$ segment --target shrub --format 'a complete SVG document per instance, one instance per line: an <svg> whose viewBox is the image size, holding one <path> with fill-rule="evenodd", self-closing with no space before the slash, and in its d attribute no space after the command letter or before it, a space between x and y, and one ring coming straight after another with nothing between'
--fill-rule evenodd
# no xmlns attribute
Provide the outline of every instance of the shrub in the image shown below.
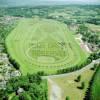
<svg viewBox="0 0 100 100"><path fill-rule="evenodd" d="M81 75L80 75L76 77L78 78L73 81L80 82L81 78Z"/></svg>
<svg viewBox="0 0 100 100"><path fill-rule="evenodd" d="M83 82L81 82L81 86L78 86L77 88L82 90L83 89L85 88L85 83Z"/></svg>
<svg viewBox="0 0 100 100"><path fill-rule="evenodd" d="M69 100L69 97L67 95L65 100Z"/></svg>

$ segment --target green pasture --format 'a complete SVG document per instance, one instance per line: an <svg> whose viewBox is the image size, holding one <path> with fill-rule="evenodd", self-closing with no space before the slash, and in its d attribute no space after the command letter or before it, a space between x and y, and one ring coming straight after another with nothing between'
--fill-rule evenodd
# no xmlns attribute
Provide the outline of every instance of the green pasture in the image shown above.
<svg viewBox="0 0 100 100"><path fill-rule="evenodd" d="M82 63L86 60L87 56L87 55L84 50L81 49L74 38L74 37L73 33L69 31L66 25L57 21L44 19L36 18L32 19L25 18L21 19L15 29L8 35L6 39L6 43L7 49L12 58L16 60L20 65L20 69L23 75L25 75L28 73L35 73L39 71L43 71L48 74L54 74L58 71L57 70L65 68L70 68L76 65L78 65Z"/></svg>
<svg viewBox="0 0 100 100"><path fill-rule="evenodd" d="M96 32L100 37L100 25L88 24L85 25L90 29L90 30Z"/></svg>

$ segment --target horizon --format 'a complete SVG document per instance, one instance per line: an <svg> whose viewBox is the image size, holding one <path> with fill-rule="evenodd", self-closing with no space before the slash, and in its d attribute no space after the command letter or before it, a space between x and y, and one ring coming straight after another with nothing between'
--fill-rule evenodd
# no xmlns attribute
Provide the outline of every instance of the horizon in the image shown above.
<svg viewBox="0 0 100 100"><path fill-rule="evenodd" d="M85 1L81 0L36 0L38 1L34 0L27 0L29 1L25 0L14 0L16 1L12 0L4 0L6 1L2 0L0 2L0 7L6 7L13 6L11 7L18 6L41 6L41 5L45 6L48 5L46 6L51 5L74 5L72 4L78 5L76 4L81 5L100 5L100 1L98 0L90 0L92 1L88 0L83 0Z"/></svg>

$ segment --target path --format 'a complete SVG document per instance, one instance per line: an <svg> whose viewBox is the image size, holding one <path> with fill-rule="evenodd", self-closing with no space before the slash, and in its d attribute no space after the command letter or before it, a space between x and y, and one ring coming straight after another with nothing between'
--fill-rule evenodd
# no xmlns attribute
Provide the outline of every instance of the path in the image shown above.
<svg viewBox="0 0 100 100"><path fill-rule="evenodd" d="M93 61L88 65L87 66L75 71L68 73L56 75L43 76L42 79L54 78L67 76L77 73L81 73L85 71L86 70L90 69L95 63L100 63L100 59L98 59Z"/></svg>
<svg viewBox="0 0 100 100"><path fill-rule="evenodd" d="M50 100L61 100L61 88L53 81L49 78L48 79L49 84L50 82L51 87L50 96Z"/></svg>
<svg viewBox="0 0 100 100"><path fill-rule="evenodd" d="M76 73L80 74L85 71L91 68L91 66L92 68L95 63L100 63L100 59L98 59L93 61L91 63L85 67L82 68L82 69L74 71L75 72L65 73L67 74L53 75L47 76L43 76L42 79L48 79L48 83L49 82L51 86L50 95L50 99L48 100L63 100L61 98L62 96L61 89L52 79L52 78L56 78L69 76L74 74L78 74Z"/></svg>

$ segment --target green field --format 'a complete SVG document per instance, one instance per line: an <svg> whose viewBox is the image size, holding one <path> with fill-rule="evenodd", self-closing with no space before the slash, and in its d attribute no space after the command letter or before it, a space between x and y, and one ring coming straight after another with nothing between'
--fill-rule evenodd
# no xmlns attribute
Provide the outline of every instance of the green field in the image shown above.
<svg viewBox="0 0 100 100"><path fill-rule="evenodd" d="M96 74L94 80L93 84L92 85L92 89L91 94L92 92L91 96L91 100L100 100L100 67Z"/></svg>
<svg viewBox="0 0 100 100"><path fill-rule="evenodd" d="M74 40L74 35L70 32L65 24L52 20L42 19L38 18L30 19L23 19L25 18L21 19L15 29L10 33L6 39L6 44L8 51L12 58L16 60L20 65L20 68L23 75L25 75L28 73L34 73L39 71L43 71L48 74L54 74L57 70L65 68L69 68L74 66L78 64L78 65L82 63L86 60L87 55L80 47L77 43L75 39Z"/></svg>
<svg viewBox="0 0 100 100"><path fill-rule="evenodd" d="M56 78L52 78L50 79L54 81L54 83L55 83L61 88L62 98L61 100L67 100L65 99L67 95L68 98L69 96L69 100L83 100L83 99L85 96L86 91L89 85L89 80L90 82L92 75L93 77L94 72L89 69L86 69L88 70L84 70L83 72L78 71L80 72L76 72L71 75L67 76L60 77ZM81 85L81 82L84 82L85 84L85 88L82 90L81 90L76 87ZM75 82L74 80L78 77L76 76L81 75L81 79L80 82ZM49 90L48 91L49 93L48 94L50 98L50 93L51 89L50 91L51 87L51 85L49 82L48 87ZM96 100L100 100L98 99L93 99Z"/></svg>
<svg viewBox="0 0 100 100"><path fill-rule="evenodd" d="M90 30L98 33L99 36L100 34L100 25L90 24L86 24L86 25Z"/></svg>

